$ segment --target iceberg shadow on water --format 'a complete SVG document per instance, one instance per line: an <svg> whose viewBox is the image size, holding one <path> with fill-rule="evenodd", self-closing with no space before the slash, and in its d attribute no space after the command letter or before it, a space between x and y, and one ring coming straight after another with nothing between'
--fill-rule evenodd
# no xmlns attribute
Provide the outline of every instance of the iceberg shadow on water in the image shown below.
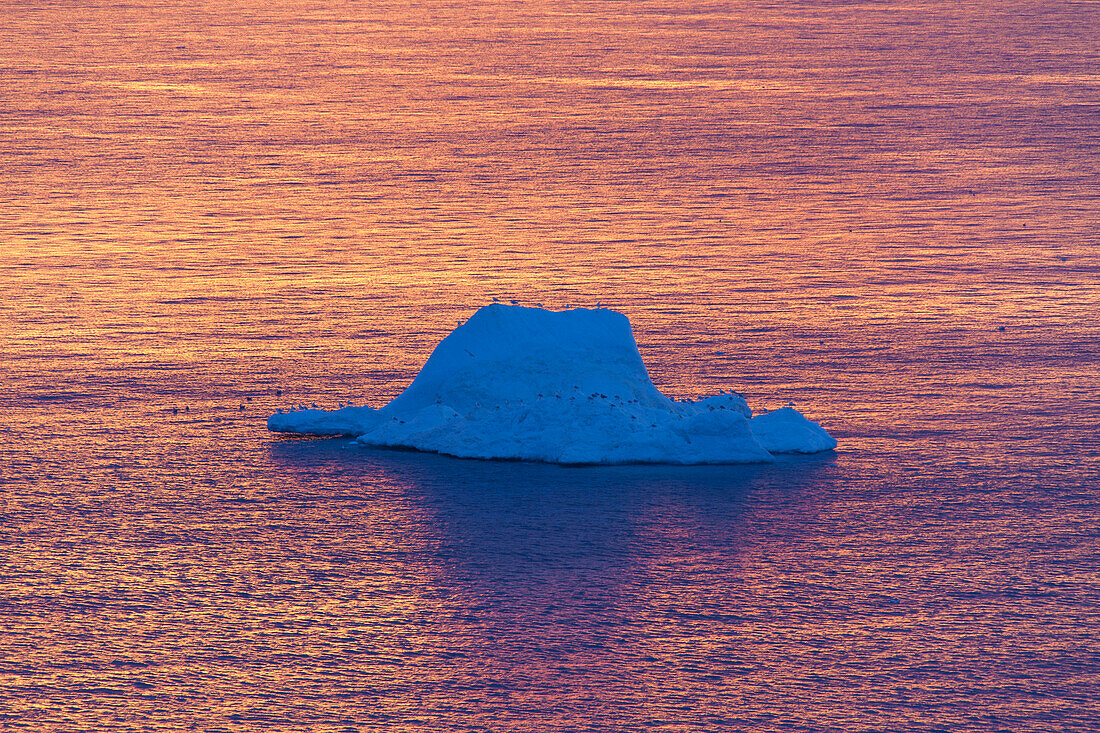
<svg viewBox="0 0 1100 733"><path fill-rule="evenodd" d="M481 308L437 346L413 382L403 393L382 408L348 407L332 411L309 409L271 415L267 428L280 433L352 436L362 445L434 452L462 458L520 460L564 464L729 464L769 462L782 453L815 453L834 449L838 443L821 427L790 407L754 417L744 398L732 391L693 401L674 401L662 394L650 380L625 315L605 309L560 311L495 304Z"/></svg>
<svg viewBox="0 0 1100 733"><path fill-rule="evenodd" d="M324 519L335 554L369 564L383 551L387 563L396 558L432 566L432 582L480 599L499 594L557 602L546 594L556 588L627 583L653 565L671 567L689 545L699 557L733 559L746 548L798 536L814 508L810 496L837 474L835 454L781 456L773 464L713 465L635 465L571 467L537 462L467 461L447 456L358 447L342 437L316 441L274 440L268 445L268 455L284 480L271 496L260 497L274 512L297 511L305 505Z"/></svg>

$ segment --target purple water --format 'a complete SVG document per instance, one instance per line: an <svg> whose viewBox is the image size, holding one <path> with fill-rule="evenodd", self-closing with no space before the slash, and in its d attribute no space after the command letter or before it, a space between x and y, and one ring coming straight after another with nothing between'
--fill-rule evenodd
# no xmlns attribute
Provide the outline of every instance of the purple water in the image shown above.
<svg viewBox="0 0 1100 733"><path fill-rule="evenodd" d="M244 3L6 3L0 28L0 380L2 497L0 720L13 730L938 730L1087 731L1100 723L1100 532L1096 494L1100 479L1100 241L1099 12L1093 3L748 4L614 3L353 5ZM266 432L266 415L294 404L384 403L405 388L440 338L493 297L556 308L602 304L628 314L653 381L676 398L739 389L757 410L794 403L841 440L837 453L766 466L566 468L352 448L346 440L290 440Z"/></svg>

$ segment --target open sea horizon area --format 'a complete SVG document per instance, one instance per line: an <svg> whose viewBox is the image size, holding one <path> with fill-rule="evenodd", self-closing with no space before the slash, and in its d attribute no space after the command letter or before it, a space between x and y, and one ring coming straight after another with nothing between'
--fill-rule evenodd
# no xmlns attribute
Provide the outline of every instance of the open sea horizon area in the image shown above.
<svg viewBox="0 0 1100 733"><path fill-rule="evenodd" d="M16 731L667 731L1096 731L1100 725L1100 4L1093 2L609 2L225 2L13 0L0 9L0 526L0 728ZM268 431L269 416L387 405L407 389L441 341L489 304L625 315L650 386L681 404L772 412L791 406L838 441L835 450L720 465L589 465L470 459ZM702 432L747 421L724 414ZM573 435L609 435L585 421Z"/></svg>

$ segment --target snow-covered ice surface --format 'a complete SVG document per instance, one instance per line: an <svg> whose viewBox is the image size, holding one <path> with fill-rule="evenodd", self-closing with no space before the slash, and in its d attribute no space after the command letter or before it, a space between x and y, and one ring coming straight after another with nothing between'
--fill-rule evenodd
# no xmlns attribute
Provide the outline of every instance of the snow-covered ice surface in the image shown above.
<svg viewBox="0 0 1100 733"><path fill-rule="evenodd" d="M777 453L810 453L834 449L837 442L823 429L791 407L754 417L742 396L730 392L687 403L670 400L651 381L639 353L628 319L616 311L580 309L559 312L495 304L483 307L439 344L413 382L404 392L383 408L349 407L333 411L310 409L272 415L267 422L271 431L320 435L353 435L364 445L409 448L471 458L529 460L571 464L667 463L687 464L767 462Z"/></svg>

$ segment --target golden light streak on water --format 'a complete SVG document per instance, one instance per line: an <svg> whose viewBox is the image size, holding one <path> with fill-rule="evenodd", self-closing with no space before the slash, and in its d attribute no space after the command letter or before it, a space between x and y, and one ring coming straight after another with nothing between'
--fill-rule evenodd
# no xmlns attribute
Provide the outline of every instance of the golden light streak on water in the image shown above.
<svg viewBox="0 0 1100 733"><path fill-rule="evenodd" d="M1089 3L721 3L226 3L203 3L5 3L0 29L0 283L3 530L0 716L7 725L46 729L382 730L646 730L1093 729L1096 718L1096 517L1099 271L1096 9ZM296 404L383 403L405 387L439 339L491 297L559 308L603 304L628 313L655 382L675 398L739 388L759 410L793 401L841 438L838 456L766 468L568 469L350 450L342 443L273 440L262 427L267 413Z"/></svg>

